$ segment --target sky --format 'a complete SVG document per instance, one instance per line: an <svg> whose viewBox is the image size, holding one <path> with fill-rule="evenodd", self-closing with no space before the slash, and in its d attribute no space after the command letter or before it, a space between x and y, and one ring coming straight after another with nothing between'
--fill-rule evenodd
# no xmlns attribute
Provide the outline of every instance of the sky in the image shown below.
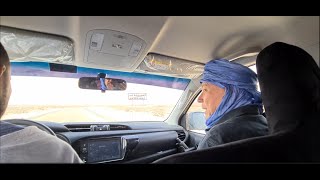
<svg viewBox="0 0 320 180"><path fill-rule="evenodd" d="M78 86L78 79L74 78L44 77L20 76L12 76L11 80L12 90L11 99L10 97L9 105L130 105L134 104L157 105L175 105L184 91L180 90L156 86L127 83L127 90L123 91L107 91L103 94L98 90L80 89ZM147 93L147 100L128 100L128 93ZM249 68L256 72L256 65Z"/></svg>

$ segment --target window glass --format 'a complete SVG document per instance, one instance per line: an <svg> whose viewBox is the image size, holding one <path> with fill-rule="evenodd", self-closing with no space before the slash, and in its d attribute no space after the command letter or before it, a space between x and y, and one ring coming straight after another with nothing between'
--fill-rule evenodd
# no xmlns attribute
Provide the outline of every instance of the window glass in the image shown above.
<svg viewBox="0 0 320 180"><path fill-rule="evenodd" d="M199 133L205 134L206 125L205 122L205 117L204 113L205 111L206 110L202 109L202 103L199 103L197 100L201 93L197 96L197 97L193 103L190 107L187 113L186 118L186 128L187 130Z"/></svg>
<svg viewBox="0 0 320 180"><path fill-rule="evenodd" d="M256 64L252 65L248 67L255 72L256 73L257 73L256 66ZM258 84L258 91L261 92L259 84L259 81Z"/></svg>

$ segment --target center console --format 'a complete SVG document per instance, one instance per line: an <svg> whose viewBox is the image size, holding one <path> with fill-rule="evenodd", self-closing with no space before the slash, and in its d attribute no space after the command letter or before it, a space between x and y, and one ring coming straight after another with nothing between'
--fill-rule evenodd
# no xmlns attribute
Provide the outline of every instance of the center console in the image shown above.
<svg viewBox="0 0 320 180"><path fill-rule="evenodd" d="M91 138L79 141L78 145L80 149L79 154L80 158L86 163L102 163L107 162L116 161L124 159L125 153L126 153L126 149L127 141L122 137L109 137L107 138Z"/></svg>
<svg viewBox="0 0 320 180"><path fill-rule="evenodd" d="M66 133L68 140L79 156L85 163L90 164L102 163L111 164L150 163L159 158L173 154L177 152L177 148L176 141L177 135L176 131L162 131L158 132L147 133L127 134L125 135L121 134L87 133L81 133L83 132L75 133ZM75 140L76 135L83 136Z"/></svg>

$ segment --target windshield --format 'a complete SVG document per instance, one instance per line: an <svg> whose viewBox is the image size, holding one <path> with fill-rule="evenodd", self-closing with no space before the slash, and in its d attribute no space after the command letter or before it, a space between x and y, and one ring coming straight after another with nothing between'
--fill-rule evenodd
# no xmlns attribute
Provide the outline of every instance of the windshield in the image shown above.
<svg viewBox="0 0 320 180"><path fill-rule="evenodd" d="M46 63L24 62L12 62L12 78L11 78L12 92L8 107L3 119L25 119L58 122L110 122L133 121L162 121L166 120L190 81L189 79L185 79L170 77L137 73L132 73L70 66L63 66L63 68L53 68L52 64ZM95 77L100 72L106 73L108 77L123 79L127 82L127 89L123 91L107 91L104 93L98 90L80 89L78 86L78 81L80 77L87 76Z"/></svg>

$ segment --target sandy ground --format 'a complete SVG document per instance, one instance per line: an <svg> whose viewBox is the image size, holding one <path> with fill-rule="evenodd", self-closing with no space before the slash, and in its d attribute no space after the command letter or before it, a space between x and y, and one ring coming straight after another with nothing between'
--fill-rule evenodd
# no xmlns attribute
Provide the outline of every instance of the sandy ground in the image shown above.
<svg viewBox="0 0 320 180"><path fill-rule="evenodd" d="M169 106L150 106L146 105L134 106L30 106L24 105L26 106L9 106L2 119L19 119L17 118L36 120L44 121L65 122L74 122L97 121L106 121L110 122L123 121L161 121L165 120L170 113L173 107Z"/></svg>

